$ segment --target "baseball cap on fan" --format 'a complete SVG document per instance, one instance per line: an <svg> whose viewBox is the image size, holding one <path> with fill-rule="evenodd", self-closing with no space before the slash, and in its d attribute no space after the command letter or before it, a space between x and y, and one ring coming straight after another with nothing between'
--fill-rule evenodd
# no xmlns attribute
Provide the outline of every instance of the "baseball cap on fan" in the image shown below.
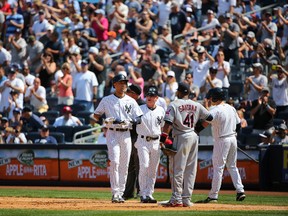
<svg viewBox="0 0 288 216"><path fill-rule="evenodd" d="M141 87L139 85L135 84L130 84L132 85L129 85L127 90L130 91L131 91L137 94L138 95L140 95L142 92Z"/></svg>
<svg viewBox="0 0 288 216"><path fill-rule="evenodd" d="M251 31L250 30L247 34L247 37L250 38L255 38L255 33Z"/></svg>
<svg viewBox="0 0 288 216"><path fill-rule="evenodd" d="M199 46L196 48L196 52L199 54L201 54L205 52L205 48L203 46Z"/></svg>

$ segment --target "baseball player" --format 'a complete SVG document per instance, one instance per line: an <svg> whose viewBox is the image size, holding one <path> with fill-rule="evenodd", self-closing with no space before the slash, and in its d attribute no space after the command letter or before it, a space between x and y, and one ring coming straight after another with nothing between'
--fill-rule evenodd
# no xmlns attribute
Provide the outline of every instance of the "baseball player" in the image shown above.
<svg viewBox="0 0 288 216"><path fill-rule="evenodd" d="M108 154L110 161L110 181L112 192L112 203L124 203L123 194L125 188L132 145L131 142L130 130L132 129L131 121L136 124L141 122L142 111L134 99L125 94L127 89L127 85L128 79L122 74L117 74L113 79L113 86L115 89L115 93L111 95L104 97L100 102L98 106L94 112L94 117L97 121L104 113L109 122L105 124L108 128L106 137L107 141Z"/></svg>
<svg viewBox="0 0 288 216"><path fill-rule="evenodd" d="M214 106L210 110L210 112L213 117L212 121L207 119L203 124L204 127L208 125L207 121L211 123L213 132L213 136L215 140L212 159L213 163L213 172L212 187L210 191L209 196L204 200L196 202L199 203L204 203L217 202L218 198L218 194L221 186L222 181L222 177L225 165L230 173L234 186L237 192L236 197L236 201L243 201L245 197L244 189L238 169L236 166L237 154L237 141L236 137L237 133L241 126L240 120L234 107L224 102L225 98L225 92L220 88L214 88L209 90L207 97L211 99Z"/></svg>
<svg viewBox="0 0 288 216"><path fill-rule="evenodd" d="M164 109L160 106L155 105L158 98L158 93L154 87L147 90L146 97L146 104L140 106L144 116L141 117L141 123L137 125L136 129L138 136L135 146L138 152L139 160L140 167L139 174L140 198L142 203L155 203L157 202L152 195L154 191L154 187L156 179L156 175L159 163L161 150L160 149L159 140L161 133L161 128L163 125L163 120L165 113Z"/></svg>
<svg viewBox="0 0 288 216"><path fill-rule="evenodd" d="M193 205L190 200L193 192L197 169L198 147L198 136L194 131L194 126L199 119L206 119L211 121L212 117L208 111L199 103L189 99L190 87L187 83L179 83L177 91L177 95L178 99L170 103L167 109L164 119L165 123L163 129L160 139L160 143L165 143L167 137L172 127L173 144L173 148L178 150L174 157L169 157L170 167L170 178L172 190L172 195L169 201L170 202L162 203L162 206L171 207L189 207Z"/></svg>

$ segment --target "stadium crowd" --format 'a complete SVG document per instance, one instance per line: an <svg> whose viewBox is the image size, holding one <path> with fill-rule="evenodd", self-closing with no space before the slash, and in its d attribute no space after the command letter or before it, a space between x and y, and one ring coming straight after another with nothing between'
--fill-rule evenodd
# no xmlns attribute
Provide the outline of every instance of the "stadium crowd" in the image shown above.
<svg viewBox="0 0 288 216"><path fill-rule="evenodd" d="M242 121L242 134L239 138L239 145L249 143L249 139L266 136L264 131L276 137L282 129L287 135L288 105L288 5L286 1L279 1L271 7L263 8L276 2L275 1L237 0L126 0L105 0L81 2L76 0L1 0L0 5L0 103L2 143L27 143L26 134L37 131L42 128L56 131L55 127L68 126L75 127L96 124L88 117L95 109L102 97L113 93L114 89L111 81L116 74L127 75L129 82L141 86L141 98L145 100L145 92L148 86L157 86L160 98L158 103L165 108L172 101L176 99L175 95L179 82L186 81L191 87L190 100L200 100L208 109L210 105L205 96L210 88L219 87L225 90L228 102L237 109ZM287 136L281 140L273 143L287 143Z"/></svg>

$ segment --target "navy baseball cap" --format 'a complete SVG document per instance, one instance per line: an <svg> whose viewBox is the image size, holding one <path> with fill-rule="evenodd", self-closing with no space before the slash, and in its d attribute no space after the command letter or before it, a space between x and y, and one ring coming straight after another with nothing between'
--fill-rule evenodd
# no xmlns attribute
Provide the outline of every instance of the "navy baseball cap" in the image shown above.
<svg viewBox="0 0 288 216"><path fill-rule="evenodd" d="M142 92L142 90L140 86L136 84L132 84L128 86L128 91L130 91L134 92L138 95L140 95Z"/></svg>
<svg viewBox="0 0 288 216"><path fill-rule="evenodd" d="M154 96L158 95L158 91L157 88L153 87L150 87L146 93L146 96Z"/></svg>
<svg viewBox="0 0 288 216"><path fill-rule="evenodd" d="M182 93L186 95L190 93L190 88L189 84L185 83L186 82L182 82L178 84L178 89L177 90Z"/></svg>

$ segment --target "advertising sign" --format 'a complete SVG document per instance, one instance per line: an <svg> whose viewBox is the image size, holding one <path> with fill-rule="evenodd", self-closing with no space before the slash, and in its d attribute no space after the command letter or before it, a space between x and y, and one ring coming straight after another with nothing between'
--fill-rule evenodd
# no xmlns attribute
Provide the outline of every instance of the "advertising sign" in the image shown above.
<svg viewBox="0 0 288 216"><path fill-rule="evenodd" d="M1 149L0 154L0 179L3 180L7 179L12 180L58 180L58 175L59 171L58 166L58 155L57 150L49 149L17 149L13 149L7 150Z"/></svg>

